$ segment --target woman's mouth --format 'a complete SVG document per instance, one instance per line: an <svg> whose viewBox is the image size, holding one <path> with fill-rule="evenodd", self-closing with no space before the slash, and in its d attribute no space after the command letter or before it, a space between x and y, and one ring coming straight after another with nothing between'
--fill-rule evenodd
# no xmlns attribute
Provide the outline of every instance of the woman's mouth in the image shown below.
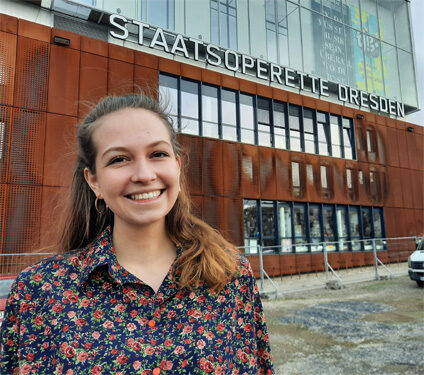
<svg viewBox="0 0 424 375"><path fill-rule="evenodd" d="M127 197L132 200L138 201L142 201L151 200L156 198L164 191L162 190L156 190L146 193L140 193L128 195Z"/></svg>

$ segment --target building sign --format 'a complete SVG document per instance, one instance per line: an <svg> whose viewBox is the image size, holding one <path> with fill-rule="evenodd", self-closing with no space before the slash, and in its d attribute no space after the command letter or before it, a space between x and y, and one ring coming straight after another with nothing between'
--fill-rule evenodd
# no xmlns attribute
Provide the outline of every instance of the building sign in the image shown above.
<svg viewBox="0 0 424 375"><path fill-rule="evenodd" d="M399 102L338 83L331 82L324 79L273 63L212 44L209 44L197 39L184 36L181 34L166 32L162 29L136 20L129 21L123 15L114 14L110 16L110 23L113 28L110 32L111 36L125 41L129 36L128 24L136 27L138 36L138 44L163 51L175 55L179 55L197 61L202 61L207 65L223 67L232 72L238 72L249 75L253 75L260 79L291 88L295 88L301 91L308 91L323 97L329 97L332 92L336 93L339 101L353 104L362 108L369 109L400 117L405 117L404 103Z"/></svg>

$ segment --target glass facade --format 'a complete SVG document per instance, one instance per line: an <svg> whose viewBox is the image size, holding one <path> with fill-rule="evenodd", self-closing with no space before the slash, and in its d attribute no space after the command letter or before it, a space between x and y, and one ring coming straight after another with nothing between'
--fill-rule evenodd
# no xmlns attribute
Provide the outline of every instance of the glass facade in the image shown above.
<svg viewBox="0 0 424 375"><path fill-rule="evenodd" d="M255 253L257 245L265 246L265 250L282 253L323 252L323 242L327 244L327 251L365 251L372 250L372 239L377 239L376 244L378 250L384 249L383 239L385 235L384 226L384 215L382 207L375 207L340 205L333 205L316 203L283 202L277 201L244 200L243 207L244 229L244 243L247 248L246 253Z"/></svg>
<svg viewBox="0 0 424 375"><path fill-rule="evenodd" d="M179 1L175 0L130 0L120 3L110 0L80 0L85 4L113 13L118 13L130 19L135 19L217 45L301 71L315 76L402 102L413 107L418 107L418 97L412 44L408 0L258 0L252 1L218 0ZM56 0L53 4L55 10L87 19L90 12L88 8L71 4L62 0Z"/></svg>
<svg viewBox="0 0 424 375"><path fill-rule="evenodd" d="M161 73L159 79L160 94L169 102L172 117L177 131L183 133L265 146L349 159L356 159L355 151L353 119L317 111L312 109L227 89L167 74Z"/></svg>

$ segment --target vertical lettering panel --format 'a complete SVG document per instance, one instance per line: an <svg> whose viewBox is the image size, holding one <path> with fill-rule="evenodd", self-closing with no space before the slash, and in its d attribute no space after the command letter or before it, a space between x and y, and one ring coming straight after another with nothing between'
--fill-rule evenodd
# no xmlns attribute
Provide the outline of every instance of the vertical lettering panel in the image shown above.
<svg viewBox="0 0 424 375"><path fill-rule="evenodd" d="M49 64L49 44L45 42L35 40L24 37L18 37L17 54L18 58L17 60L15 78L14 104L18 107L41 111L46 111L47 105L48 74Z"/></svg>
<svg viewBox="0 0 424 375"><path fill-rule="evenodd" d="M202 167L203 174L203 190L205 195L223 195L223 172L222 149L222 142L218 140L211 140L213 139L203 138L203 169Z"/></svg>
<svg viewBox="0 0 424 375"><path fill-rule="evenodd" d="M45 113L21 109L13 109L12 122L9 155L8 182L19 184L41 184L43 176L44 145L45 139Z"/></svg>
<svg viewBox="0 0 424 375"><path fill-rule="evenodd" d="M16 35L11 34L3 32L0 32L0 47L1 65L0 92L0 104L13 105L14 84L15 76L16 53L17 37Z"/></svg>

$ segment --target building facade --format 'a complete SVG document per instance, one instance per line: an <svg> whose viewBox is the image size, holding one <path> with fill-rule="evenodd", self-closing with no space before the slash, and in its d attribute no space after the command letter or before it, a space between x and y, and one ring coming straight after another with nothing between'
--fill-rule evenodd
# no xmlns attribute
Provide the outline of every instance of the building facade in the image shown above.
<svg viewBox="0 0 424 375"><path fill-rule="evenodd" d="M264 0L137 0L121 2L102 0L2 1L0 5L0 216L1 253L6 254L27 252L48 247L70 182L73 161L75 126L86 114L90 105L103 96L133 92L146 87L155 88L167 99L169 112L189 159L186 170L194 207L198 215L220 231L249 255L254 269L258 267L256 245L267 247L266 268L272 275L323 270L322 242L329 243L332 268L364 265L373 263L371 239L378 239L379 258L388 262L406 260L410 249L393 249L380 239L423 234L424 127L407 123L407 116L419 108L408 2L403 0L310 0L306 1Z"/></svg>

